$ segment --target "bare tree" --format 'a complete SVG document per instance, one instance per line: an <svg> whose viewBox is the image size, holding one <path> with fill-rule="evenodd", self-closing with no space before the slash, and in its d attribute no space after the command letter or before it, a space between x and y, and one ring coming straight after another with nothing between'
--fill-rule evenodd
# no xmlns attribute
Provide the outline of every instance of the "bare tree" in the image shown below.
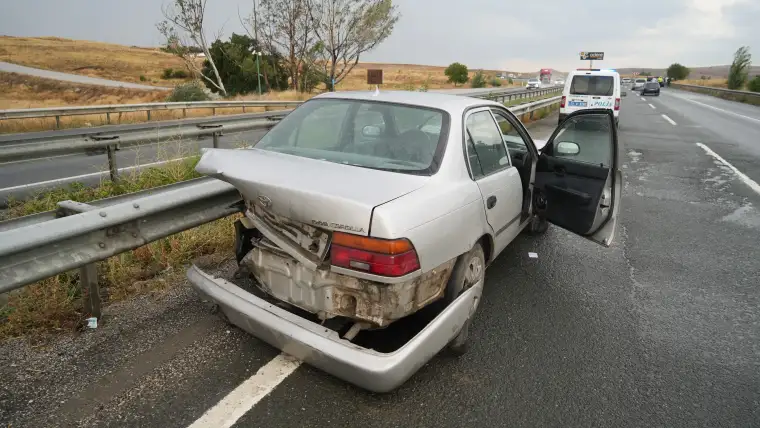
<svg viewBox="0 0 760 428"><path fill-rule="evenodd" d="M207 0L173 0L173 5L166 7L161 7L165 20L157 24L158 29L166 39L167 47L184 61L187 67L203 78L220 91L223 95L227 95L225 87L209 50L209 45L205 36L204 19ZM214 79L204 75L191 51L191 47L200 48L214 73Z"/></svg>
<svg viewBox="0 0 760 428"><path fill-rule="evenodd" d="M391 33L400 16L391 0L308 0L310 4L309 9L314 28L315 35L321 43L324 71L330 81L336 84L341 82L359 62L360 55L372 49L387 38ZM334 90L333 84L330 89Z"/></svg>
<svg viewBox="0 0 760 428"><path fill-rule="evenodd" d="M307 54L314 44L314 33L312 29L312 21L310 17L308 0L260 0L260 5L251 20L251 24L254 28L254 33L259 35L263 46L269 50L272 58L282 57L289 71L291 79L291 86L297 90L299 86L299 76L304 66Z"/></svg>

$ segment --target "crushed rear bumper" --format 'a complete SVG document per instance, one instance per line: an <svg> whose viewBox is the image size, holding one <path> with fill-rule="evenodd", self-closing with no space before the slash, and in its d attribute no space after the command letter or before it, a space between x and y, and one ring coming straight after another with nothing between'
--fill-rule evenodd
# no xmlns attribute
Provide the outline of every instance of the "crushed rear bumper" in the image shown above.
<svg viewBox="0 0 760 428"><path fill-rule="evenodd" d="M339 337L337 333L274 305L223 279L215 278L193 265L186 273L191 284L204 296L218 305L230 322L258 338L287 353L350 383L374 392L388 392L398 387L449 343L475 311L482 293L483 282L479 282L466 291L438 315L413 338L399 349L391 353L382 353L356 345Z"/></svg>

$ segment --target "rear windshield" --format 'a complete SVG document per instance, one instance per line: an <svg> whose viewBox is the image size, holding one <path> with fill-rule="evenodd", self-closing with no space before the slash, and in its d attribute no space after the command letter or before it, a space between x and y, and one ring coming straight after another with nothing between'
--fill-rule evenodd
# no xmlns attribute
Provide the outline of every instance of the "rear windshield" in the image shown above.
<svg viewBox="0 0 760 428"><path fill-rule="evenodd" d="M449 120L448 114L439 110L421 107L360 100L326 99L310 100L294 110L264 136L254 147L260 149L304 157L368 168L413 174L430 175L436 172L442 156Z"/></svg>
<svg viewBox="0 0 760 428"><path fill-rule="evenodd" d="M611 76L578 75L573 77L573 78L569 94L578 95L611 96L613 95L614 83L614 78Z"/></svg>
<svg viewBox="0 0 760 428"><path fill-rule="evenodd" d="M645 85L646 87L651 88L659 88L659 83L657 82L647 82Z"/></svg>

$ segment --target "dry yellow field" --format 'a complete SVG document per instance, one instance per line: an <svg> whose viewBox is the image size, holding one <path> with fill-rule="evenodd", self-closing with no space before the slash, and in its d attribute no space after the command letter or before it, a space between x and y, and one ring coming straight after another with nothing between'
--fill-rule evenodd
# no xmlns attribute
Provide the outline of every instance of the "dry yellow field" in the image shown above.
<svg viewBox="0 0 760 428"><path fill-rule="evenodd" d="M445 67L439 66L416 65L408 64L366 63L359 63L343 81L337 86L336 90L363 90L371 88L367 83L367 69L383 69L383 88L390 89L416 89L423 85L427 85L429 89L454 88L453 84L447 82L448 78L444 74ZM494 70L483 70L487 83L499 72ZM470 70L470 79L478 70ZM507 88L507 81L502 80L502 84ZM465 87L470 85L465 83Z"/></svg>
<svg viewBox="0 0 760 428"><path fill-rule="evenodd" d="M11 73L0 72L0 109L44 108L67 106L145 103L165 101L168 91L150 91L77 84ZM39 119L9 119L0 121L0 133L28 132L55 129L55 118L41 118ZM106 115L62 116L60 125L64 128L97 126L107 124ZM303 94L292 91L267 93L260 98L256 94L231 98L237 100L304 100L310 98L312 94ZM182 110L152 112L151 120L166 120L183 118ZM118 120L122 123L144 122L147 118L145 112L123 113ZM208 116L213 113L208 109L187 110L187 116L192 117ZM241 108L233 109L216 109L216 115L243 113ZM263 111L263 108L246 108L247 112Z"/></svg>
<svg viewBox="0 0 760 428"><path fill-rule="evenodd" d="M708 80L698 79L689 79L676 82L679 83L704 86L712 87L721 88L727 88L727 79L723 78L713 78Z"/></svg>
<svg viewBox="0 0 760 428"><path fill-rule="evenodd" d="M172 86L180 80L175 79L165 80L160 77L165 68L184 69L184 65L179 58L155 48L131 47L97 42L48 37L19 37L1 36L0 41L0 60L31 67L101 78L159 86ZM145 76L146 81L139 80L141 75Z"/></svg>

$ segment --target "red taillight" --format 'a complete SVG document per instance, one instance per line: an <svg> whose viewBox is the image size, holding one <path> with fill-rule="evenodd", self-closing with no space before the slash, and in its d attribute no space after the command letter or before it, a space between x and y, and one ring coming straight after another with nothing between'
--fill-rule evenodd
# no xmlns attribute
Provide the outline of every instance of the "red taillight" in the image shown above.
<svg viewBox="0 0 760 428"><path fill-rule="evenodd" d="M560 104L561 109L562 108L564 108L566 103L566 96L562 96Z"/></svg>
<svg viewBox="0 0 760 428"><path fill-rule="evenodd" d="M620 109L620 105L621 99L619 98L617 98L615 99L614 110L616 110L616 111Z"/></svg>
<svg viewBox="0 0 760 428"><path fill-rule="evenodd" d="M414 271L420 268L417 254L410 242L406 239L388 240L334 232L330 252L331 265L382 276L397 277Z"/></svg>

